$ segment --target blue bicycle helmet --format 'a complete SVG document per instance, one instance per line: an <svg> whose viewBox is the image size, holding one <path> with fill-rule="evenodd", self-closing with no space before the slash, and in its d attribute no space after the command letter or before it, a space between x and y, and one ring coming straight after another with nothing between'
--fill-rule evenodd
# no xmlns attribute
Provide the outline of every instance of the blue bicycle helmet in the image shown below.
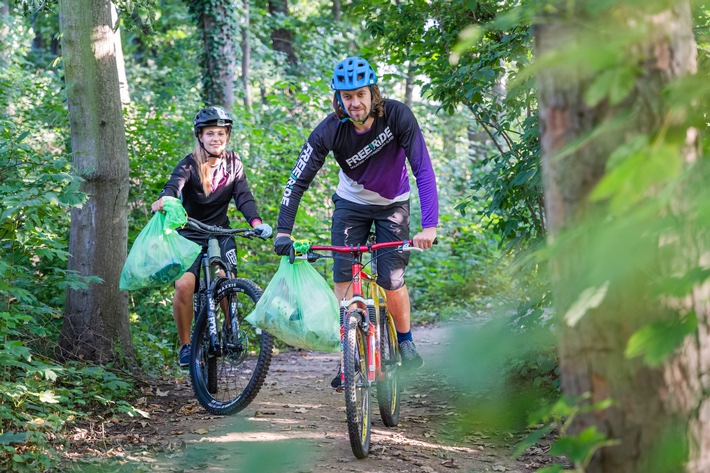
<svg viewBox="0 0 710 473"><path fill-rule="evenodd" d="M377 83L376 75L373 69L365 59L358 57L349 57L335 65L333 76L331 82L331 88L336 91L345 90L355 90L365 86L373 85Z"/></svg>

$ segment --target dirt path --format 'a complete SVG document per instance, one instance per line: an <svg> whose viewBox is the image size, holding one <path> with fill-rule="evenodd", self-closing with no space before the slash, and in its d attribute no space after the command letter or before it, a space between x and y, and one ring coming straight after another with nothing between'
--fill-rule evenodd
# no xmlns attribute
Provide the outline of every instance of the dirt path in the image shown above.
<svg viewBox="0 0 710 473"><path fill-rule="evenodd" d="M104 425L104 447L97 459L87 460L85 453L74 464L79 470L100 460L105 468L108 455L116 471L181 471L298 472L442 472L454 470L466 472L528 472L550 462L541 449L534 449L518 459L511 458L511 447L516 439L510 437L508 445L485 432L461 431L461 414L456 407L467 395L454 389L441 373L431 371L446 356L447 328L430 326L415 329L417 347L428 364L403 382L402 404L399 426L387 429L382 423L373 397L373 421L370 457L359 461L353 456L349 442L342 395L333 391L329 384L337 367L337 355L302 351L288 351L275 355L265 384L253 403L243 411L231 417L220 417L207 414L195 400L187 376L170 383L145 387L138 406L150 413L150 419L114 420Z"/></svg>

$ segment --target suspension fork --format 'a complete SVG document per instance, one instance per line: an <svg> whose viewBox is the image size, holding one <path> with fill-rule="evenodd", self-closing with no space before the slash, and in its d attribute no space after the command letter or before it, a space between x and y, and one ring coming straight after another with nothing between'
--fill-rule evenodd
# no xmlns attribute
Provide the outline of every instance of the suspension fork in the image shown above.
<svg viewBox="0 0 710 473"><path fill-rule="evenodd" d="M216 284L220 278L213 278L211 261L215 256L215 250L217 258L221 254L218 243L216 239L210 238L208 244L208 253L202 260L202 271L206 288L207 320L210 343L208 356L219 356L219 342L216 324L216 312L218 308L214 298Z"/></svg>

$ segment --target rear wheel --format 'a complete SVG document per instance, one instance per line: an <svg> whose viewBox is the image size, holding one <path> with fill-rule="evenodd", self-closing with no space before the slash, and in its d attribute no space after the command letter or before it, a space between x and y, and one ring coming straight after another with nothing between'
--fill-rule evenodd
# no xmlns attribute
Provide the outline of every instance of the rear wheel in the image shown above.
<svg viewBox="0 0 710 473"><path fill-rule="evenodd" d="M369 452L371 414L369 390L369 385L367 380L366 351L366 344L364 335L358 324L358 317L349 313L345 315L346 320L343 347L344 389L349 437L353 453L356 457L361 459L367 457Z"/></svg>
<svg viewBox="0 0 710 473"><path fill-rule="evenodd" d="M399 417L400 405L400 390L398 378L398 368L400 364L400 357L395 326L392 318L384 305L380 305L379 308L381 362L381 368L384 379L377 381L377 399L382 420L385 426L389 427L393 427L397 425Z"/></svg>
<svg viewBox="0 0 710 473"><path fill-rule="evenodd" d="M218 338L217 346L211 348L206 305L201 309L196 320L191 342L190 377L196 397L202 406L211 413L219 415L229 415L244 409L256 396L264 381L271 361L273 345L273 337L268 333L255 328L244 319L252 312L262 293L261 289L252 281L241 278L221 281L215 292L215 301L220 305L227 305L227 315L219 308L215 319Z"/></svg>

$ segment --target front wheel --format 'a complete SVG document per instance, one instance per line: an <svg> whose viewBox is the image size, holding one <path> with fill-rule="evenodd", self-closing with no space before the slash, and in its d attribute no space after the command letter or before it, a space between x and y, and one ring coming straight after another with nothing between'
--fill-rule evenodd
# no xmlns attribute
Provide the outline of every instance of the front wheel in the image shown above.
<svg viewBox="0 0 710 473"><path fill-rule="evenodd" d="M366 344L364 334L358 324L358 316L348 312L345 316L345 329L343 345L344 390L346 406L346 413L350 442L354 455L360 459L367 457L369 452L371 424L371 414L369 388L367 377L367 369Z"/></svg>
<svg viewBox="0 0 710 473"><path fill-rule="evenodd" d="M194 392L201 405L212 414L221 415L233 414L247 407L256 396L266 377L271 360L273 347L273 337L268 333L255 328L244 319L252 312L263 291L252 281L241 278L222 281L215 290L214 297L216 303L222 307L217 310L215 324L217 332L218 346L211 346L210 342L208 312L205 307L198 313L191 340L190 376Z"/></svg>
<svg viewBox="0 0 710 473"><path fill-rule="evenodd" d="M385 426L392 427L398 425L400 406L400 390L398 376L398 368L401 363L395 325L385 306L381 305L379 309L380 331L381 337L380 342L382 379L377 381L377 398L381 417Z"/></svg>

